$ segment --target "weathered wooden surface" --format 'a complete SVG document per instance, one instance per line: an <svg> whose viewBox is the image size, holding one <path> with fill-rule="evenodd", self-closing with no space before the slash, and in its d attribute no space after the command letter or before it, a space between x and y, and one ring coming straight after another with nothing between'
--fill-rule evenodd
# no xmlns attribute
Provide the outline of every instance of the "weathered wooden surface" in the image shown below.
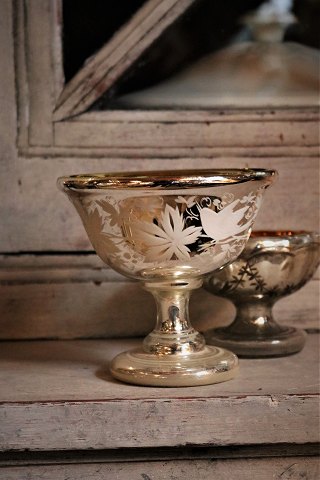
<svg viewBox="0 0 320 480"><path fill-rule="evenodd" d="M191 122L184 124L165 122L161 123L141 122L137 123L121 122L99 122L71 121L69 122L57 122L54 127L56 145L60 146L113 147L121 147L125 142L126 146L135 148L146 147L161 148L165 144L166 148L227 147L242 147L303 146L316 146L319 140L317 122L299 122L291 121L289 126L289 122L266 122L262 121L232 122L209 122L204 126Z"/></svg>
<svg viewBox="0 0 320 480"><path fill-rule="evenodd" d="M29 85L37 85L38 91L30 89L29 104L29 115L32 120L28 126L30 144L51 145L53 138L53 130L51 122L54 97L53 83L46 80L52 71L51 59L51 55L47 55L43 60L42 66L43 68L42 73L37 69L38 59L45 52L51 52L51 43L47 33L51 28L53 18L53 14L52 10L53 2L37 2L37 0L28 0L26 9L28 10L25 21L29 28L26 29L26 36L25 40L28 45L28 51L32 51L32 55L27 54L29 63L28 74L28 81ZM32 17L35 10L39 20L36 27L32 21ZM24 2L17 2L22 8ZM41 91L41 96L37 93Z"/></svg>
<svg viewBox="0 0 320 480"><path fill-rule="evenodd" d="M152 158L157 157L222 157L226 158L239 157L299 157L319 156L317 129L319 118L318 112L315 108L295 109L273 109L248 110L245 108L236 110L229 109L195 110L152 110L146 111L136 110L89 112L63 123L64 129L59 124L55 124L56 140L51 154L87 155L100 157L105 155L136 158L138 149L139 156ZM309 129L307 137L299 128L308 124ZM297 135L293 135L292 125L298 130ZM41 155L41 149L35 150L35 154ZM113 141L114 137L119 139L119 145ZM190 138L194 141L190 149ZM153 131L152 137L149 132ZM263 135L259 134L262 129Z"/></svg>
<svg viewBox="0 0 320 480"><path fill-rule="evenodd" d="M130 281L112 270L104 267L104 263L93 253L92 255L34 255L0 256L0 339L64 338L117 337L145 335L153 329L156 314L154 301L151 295L142 289L139 283ZM280 323L308 329L319 328L319 306L318 302L319 282L319 272L299 291L277 302L274 308L275 317ZM201 288L192 294L190 308L193 325L202 331L229 323L234 317L235 310L230 301L213 296Z"/></svg>
<svg viewBox="0 0 320 480"><path fill-rule="evenodd" d="M319 460L315 457L288 457L286 458L221 460L189 460L158 462L144 462L103 464L99 463L91 465L82 464L74 465L55 465L20 467L9 467L0 469L0 479L5 480L53 480L164 480L201 480L229 480L235 478L239 480L298 480L302 479L309 480L319 480Z"/></svg>
<svg viewBox="0 0 320 480"><path fill-rule="evenodd" d="M110 377L107 367L109 361L118 352L137 345L137 340L30 342L1 343L0 400L1 431L0 450L56 450L121 448L199 445L240 445L280 443L310 443L319 441L318 335L309 335L305 349L295 356L264 360L242 360L239 376L230 382L203 387L181 388L149 388L127 385L115 381Z"/></svg>

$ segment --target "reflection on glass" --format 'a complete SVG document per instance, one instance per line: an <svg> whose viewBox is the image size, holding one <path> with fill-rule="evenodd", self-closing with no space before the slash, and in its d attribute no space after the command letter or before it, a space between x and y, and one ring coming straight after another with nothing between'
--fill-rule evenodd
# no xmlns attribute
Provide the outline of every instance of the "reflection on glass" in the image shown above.
<svg viewBox="0 0 320 480"><path fill-rule="evenodd" d="M283 106L313 106L318 104L319 64L319 46L320 2L313 0L243 0L239 3L232 0L217 1L211 0L197 0L148 48L141 46L141 57L130 66L130 52L124 53L128 58L128 68L99 99L92 108L96 109L139 108L192 108ZM63 52L65 81L69 81L98 50L109 41L116 32L138 12L147 0L112 0L105 2L96 0L89 5L86 0L63 0Z"/></svg>
<svg viewBox="0 0 320 480"><path fill-rule="evenodd" d="M300 23L307 14L300 13L300 18L293 13L314 9L312 2L305 2L303 6L289 0L272 0L261 4L258 8L243 15L238 15L235 19L235 30L230 31L223 44L217 49L213 48L209 53L203 50L205 54L166 79L151 87L120 96L115 103L115 107L128 108L203 108L226 107L284 106L310 106L317 105L319 92L319 51L316 47L316 33L310 31L312 24L304 25ZM217 35L217 30L212 29L210 33L213 38ZM132 77L139 72L138 66ZM203 9L209 7L203 2ZM214 44L208 40L208 46ZM124 87L130 88L127 82ZM190 31L190 36L195 34ZM223 30L223 24L219 27Z"/></svg>

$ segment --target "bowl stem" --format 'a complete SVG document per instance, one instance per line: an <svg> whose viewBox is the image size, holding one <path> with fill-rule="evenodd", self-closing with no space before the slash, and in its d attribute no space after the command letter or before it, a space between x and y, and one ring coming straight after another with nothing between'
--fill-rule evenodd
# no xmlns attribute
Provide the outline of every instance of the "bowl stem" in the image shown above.
<svg viewBox="0 0 320 480"><path fill-rule="evenodd" d="M243 302L234 302L237 310L237 314L235 320L230 326L230 330L235 334L249 336L247 335L262 336L267 336L279 333L283 328L274 320L272 310L274 303L274 301L262 299L260 300L255 300Z"/></svg>
<svg viewBox="0 0 320 480"><path fill-rule="evenodd" d="M202 279L189 279L185 281L181 279L177 280L175 279L171 282L167 280L163 282L145 282L143 287L152 294L155 300L157 308L157 316L156 325L153 331L144 339L143 348L145 352L163 355L189 354L193 352L199 352L204 348L205 342L204 337L192 327L189 317L189 299L193 290L202 286Z"/></svg>

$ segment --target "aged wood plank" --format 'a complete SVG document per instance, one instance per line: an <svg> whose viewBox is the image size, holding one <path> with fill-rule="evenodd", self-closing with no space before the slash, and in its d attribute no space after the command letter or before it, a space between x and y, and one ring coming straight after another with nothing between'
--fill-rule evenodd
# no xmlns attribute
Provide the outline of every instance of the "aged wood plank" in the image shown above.
<svg viewBox="0 0 320 480"><path fill-rule="evenodd" d="M18 152L24 157L42 158L59 157L77 160L83 158L99 159L112 158L127 158L129 168L136 164L137 160L147 158L152 161L160 158L164 161L169 159L173 160L179 158L183 161L186 157L198 159L201 158L224 158L246 158L247 162L260 157L266 158L271 157L276 157L279 161L281 158L296 157L303 158L314 157L319 158L319 146L280 146L274 147L270 146L248 147L211 147L177 148L173 147L167 148L163 146L156 149L151 147L128 148L124 147L80 147L75 146L61 147L54 146L50 147L26 146L21 145Z"/></svg>
<svg viewBox="0 0 320 480"><path fill-rule="evenodd" d="M18 408L21 404L46 404L50 407L55 403L69 402L72 408L72 402L93 402L144 400L184 400L205 398L214 400L229 399L231 403L256 401L267 401L270 406L277 407L277 399L306 395L312 397L317 396L319 391L319 374L317 362L319 355L318 348L319 334L309 334L305 348L297 354L287 357L264 359L241 359L239 375L229 382L201 387L175 388L160 388L129 385L113 380L108 371L109 361L120 352L141 345L141 339L126 339L54 341L2 342L0 354L1 367L0 374L1 387L0 392L0 405L14 405Z"/></svg>
<svg viewBox="0 0 320 480"><path fill-rule="evenodd" d="M222 445L274 443L292 442L297 443L318 442L319 438L317 413L319 398L308 395L271 398L266 396L237 399L230 397L226 399L213 398L162 400L124 400L104 401L66 402L22 404L1 405L0 411L2 430L0 440L1 450L21 450L27 448L33 450L51 450L121 448L176 446L193 445Z"/></svg>
<svg viewBox="0 0 320 480"><path fill-rule="evenodd" d="M55 120L60 120L69 116L81 113L94 103L97 99L111 87L114 83L135 61L145 49L149 47L174 20L192 4L194 0L149 0L113 37L97 54L92 56L87 63L65 88L58 101L54 116Z"/></svg>
<svg viewBox="0 0 320 480"><path fill-rule="evenodd" d="M68 255L40 256L34 255L0 256L0 291L2 300L0 304L0 339L68 338L115 337L146 335L153 327L156 315L154 302L150 294L143 290L138 283L129 281L109 268L105 268L101 260L94 255ZM319 328L319 307L318 303L319 281L318 271L313 280L296 293L279 301L274 308L274 313L279 323L310 329ZM235 310L229 301L216 297L201 289L195 292L191 298L191 316L194 326L202 331L229 323L233 319Z"/></svg>
<svg viewBox="0 0 320 480"><path fill-rule="evenodd" d="M36 0L29 0L20 3L24 4L25 11L26 37L26 46L27 78L29 86L32 85L28 90L29 100L29 141L31 145L51 145L53 137L52 124L52 113L55 101L55 83L56 75L52 75L52 40L50 34L53 22L55 21L53 3L49 0L40 1Z"/></svg>
<svg viewBox="0 0 320 480"><path fill-rule="evenodd" d="M97 122L101 123L110 122L183 122L181 123L215 121L220 123L231 122L261 121L265 122L270 121L283 121L310 122L319 120L319 112L317 108L309 107L303 108L278 108L272 109L268 108L252 109L246 109L245 106L240 109L224 108L204 110L185 110L181 109L163 110L137 110L114 110L94 111L86 112L74 119L70 119L70 121L81 122Z"/></svg>
<svg viewBox="0 0 320 480"><path fill-rule="evenodd" d="M50 31L51 39L51 63L53 82L54 105L56 105L58 99L63 89L65 83L63 61L63 44L64 40L63 33L63 0L56 0L51 3L51 27ZM311 111L309 111L308 117L311 113Z"/></svg>
<svg viewBox="0 0 320 480"><path fill-rule="evenodd" d="M104 123L68 121L54 124L55 146L71 146L75 145L89 147L120 147L124 145L128 147L151 147L158 148L164 145L168 147L187 147L191 148L200 147L236 147L253 146L257 147L270 146L319 146L318 122L287 122L283 121L263 122L208 122L201 124L197 122L180 123L176 122L153 122L111 122Z"/></svg>
<svg viewBox="0 0 320 480"><path fill-rule="evenodd" d="M319 460L315 457L285 457L284 458L229 460L176 460L160 462L143 462L108 464L100 463L92 465L81 464L75 465L55 465L20 467L7 467L0 470L0 479L7 480L54 480L101 480L136 480L166 480L170 479L178 480L182 479L195 480L229 480L235 477L239 480L268 480L272 479L279 480L296 480L300 479L313 480L319 480Z"/></svg>
<svg viewBox="0 0 320 480"><path fill-rule="evenodd" d="M9 25L14 31L15 38L14 45L14 61L16 88L16 104L19 121L17 125L18 134L17 143L20 148L28 147L29 100L28 77L26 55L26 39L25 18L24 3L22 2L8 2L2 2L2 13L1 18L8 27L8 20L13 18L13 25ZM8 45L7 36L6 40L0 42L1 45L5 45L8 49ZM4 9L9 7L11 9L13 6L13 12L5 12ZM1 54L2 59L10 57ZM1 32L6 32L5 28L0 28Z"/></svg>
<svg viewBox="0 0 320 480"><path fill-rule="evenodd" d="M196 445L241 445L279 443L304 443L317 442L319 438L318 408L319 396L317 359L318 355L318 339L316 334L308 338L306 349L294 356L264 360L243 360L238 378L232 381L204 387L176 388L149 388L126 385L112 380L107 370L108 361L119 351L137 345L137 340L107 341L35 342L3 343L1 347L0 394L0 409L1 423L0 450L17 450L27 448L34 450L96 449Z"/></svg>

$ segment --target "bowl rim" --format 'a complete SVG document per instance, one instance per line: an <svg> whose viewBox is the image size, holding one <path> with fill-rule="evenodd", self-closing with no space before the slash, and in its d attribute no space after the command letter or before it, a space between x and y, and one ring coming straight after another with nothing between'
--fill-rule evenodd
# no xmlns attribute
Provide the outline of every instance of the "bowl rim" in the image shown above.
<svg viewBox="0 0 320 480"><path fill-rule="evenodd" d="M162 189L193 188L219 186L226 184L237 184L252 181L258 181L262 182L266 185L270 185L278 175L276 170L256 168L218 168L216 169L195 169L173 170L129 171L104 173L86 173L59 177L57 181L58 187L65 191L71 190L106 189Z"/></svg>
<svg viewBox="0 0 320 480"><path fill-rule="evenodd" d="M301 230L253 230L251 233L247 243L244 249L244 254L256 249L270 250L280 248L294 248L314 244L319 244L319 233L315 231Z"/></svg>
<svg viewBox="0 0 320 480"><path fill-rule="evenodd" d="M250 238L253 239L261 238L262 239L269 238L276 239L287 238L300 237L302 236L315 234L316 233L312 231L302 230L281 230L277 229L279 230L253 230L250 235Z"/></svg>

